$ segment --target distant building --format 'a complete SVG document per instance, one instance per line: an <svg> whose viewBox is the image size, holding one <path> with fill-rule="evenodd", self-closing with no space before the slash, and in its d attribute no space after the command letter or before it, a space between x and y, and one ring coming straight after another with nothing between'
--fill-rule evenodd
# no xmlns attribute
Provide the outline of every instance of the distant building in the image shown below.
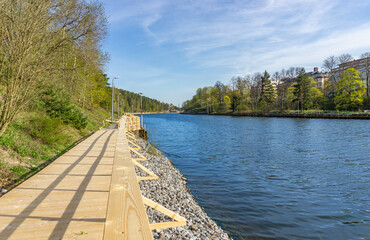
<svg viewBox="0 0 370 240"><path fill-rule="evenodd" d="M367 78L367 76L365 76L369 73L370 63L370 57L366 57L368 58L364 58L340 64L339 65L337 68L333 69L334 75L337 80L338 80L341 78L343 71L344 71L349 68L353 68L357 69L360 73L360 77L365 81Z"/></svg>
<svg viewBox="0 0 370 240"><path fill-rule="evenodd" d="M325 86L325 81L329 79L329 74L326 72L320 72L318 71L318 67L314 67L314 70L311 72L306 73L316 81L316 85L318 89L319 88L323 89Z"/></svg>
<svg viewBox="0 0 370 240"><path fill-rule="evenodd" d="M277 90L278 81L276 80L271 80L271 83L275 91Z"/></svg>

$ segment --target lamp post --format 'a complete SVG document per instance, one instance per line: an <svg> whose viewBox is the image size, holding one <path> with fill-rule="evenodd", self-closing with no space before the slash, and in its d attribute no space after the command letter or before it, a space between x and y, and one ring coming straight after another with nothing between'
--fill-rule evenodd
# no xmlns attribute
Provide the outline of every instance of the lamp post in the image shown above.
<svg viewBox="0 0 370 240"><path fill-rule="evenodd" d="M143 113L142 106L142 94L144 94L140 92L139 94L140 96L141 102L140 100L141 105L140 103L141 115L141 119L142 125L143 127L143 118L142 111Z"/></svg>
<svg viewBox="0 0 370 240"><path fill-rule="evenodd" d="M120 98L121 94L120 91L117 97L118 97L117 105L118 103L117 113L118 111L118 119L120 116Z"/></svg>
<svg viewBox="0 0 370 240"><path fill-rule="evenodd" d="M139 102L141 102L140 107L141 113L142 111L142 94L144 94L140 92L139 94L140 96L141 101Z"/></svg>
<svg viewBox="0 0 370 240"><path fill-rule="evenodd" d="M123 96L122 101L122 106L123 110L122 114L124 115L125 114L125 110L124 107L125 109L124 99L124 95L121 96Z"/></svg>
<svg viewBox="0 0 370 240"><path fill-rule="evenodd" d="M112 81L112 112L111 121L113 122L114 121L113 117L114 105L113 106L114 100L114 79L119 79L119 76L117 76L113 78Z"/></svg>

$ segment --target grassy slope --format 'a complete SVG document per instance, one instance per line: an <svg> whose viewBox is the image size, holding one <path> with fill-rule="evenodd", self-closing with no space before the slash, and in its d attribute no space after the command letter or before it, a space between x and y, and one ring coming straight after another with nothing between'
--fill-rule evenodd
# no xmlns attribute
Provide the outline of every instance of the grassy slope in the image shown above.
<svg viewBox="0 0 370 240"><path fill-rule="evenodd" d="M72 125L63 123L61 120L49 117L45 112L23 112L19 114L15 122L11 124L3 136L0 137L0 189L4 187L8 188L20 181L26 176L31 174L39 170L41 165L49 161L55 156L60 154L71 146L75 142L84 137L97 130L109 116L102 108L96 108L89 110L80 108L88 118L88 123L86 129L75 129Z"/></svg>

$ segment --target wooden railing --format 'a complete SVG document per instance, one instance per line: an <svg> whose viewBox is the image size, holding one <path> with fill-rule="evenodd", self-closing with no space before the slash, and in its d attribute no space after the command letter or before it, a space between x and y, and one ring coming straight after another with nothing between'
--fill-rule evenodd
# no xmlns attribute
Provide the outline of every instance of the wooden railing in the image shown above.
<svg viewBox="0 0 370 240"><path fill-rule="evenodd" d="M153 223L149 225L151 230L184 226L186 225L186 219L182 217L176 213L153 201L145 197L143 197L144 204L162 213L172 219L173 221L164 222L158 223ZM137 161L147 161L148 159L136 150L139 150L142 148L134 142L138 142L137 141L136 137L133 132L128 130L126 133L129 145L133 147L129 147L131 152L136 156L132 158L133 163L144 172L149 175L145 177L137 176L137 181L150 180L154 180L160 178ZM139 120L139 126L140 124L140 118ZM139 117L133 116L137 118Z"/></svg>
<svg viewBox="0 0 370 240"><path fill-rule="evenodd" d="M140 122L140 117L134 116L136 115L128 114L126 115L127 119L125 125L126 123L126 130L129 131L134 131L139 130L141 129Z"/></svg>
<svg viewBox="0 0 370 240"><path fill-rule="evenodd" d="M122 117L119 122L119 126L113 166L107 213L104 236L104 240L119 239L153 239L153 238L143 201L134 166L126 137L126 116Z"/></svg>
<svg viewBox="0 0 370 240"><path fill-rule="evenodd" d="M151 230L157 229L168 228L186 225L186 219L147 198L143 197L141 193L138 181L158 179L158 176L138 162L149 160L136 150L142 149L139 145L135 143L137 140L133 132L141 128L140 123L140 118L133 115L125 115L119 122L119 126L113 167L106 222L104 235L104 239L153 239ZM170 217L174 221L149 224L144 204ZM140 177L136 175L135 166L139 167L150 176L144 177ZM138 157L132 158L131 152Z"/></svg>

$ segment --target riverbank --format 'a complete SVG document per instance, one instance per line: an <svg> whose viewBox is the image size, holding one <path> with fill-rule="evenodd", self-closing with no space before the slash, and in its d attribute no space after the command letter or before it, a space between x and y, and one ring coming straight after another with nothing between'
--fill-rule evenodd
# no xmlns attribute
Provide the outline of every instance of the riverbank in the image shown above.
<svg viewBox="0 0 370 240"><path fill-rule="evenodd" d="M216 115L225 116L238 116L259 117L268 117L289 118L312 118L333 119L361 119L370 120L370 114L364 113L343 114L323 113L304 113L300 114L296 113L259 113L254 112L250 113L183 113L181 114L198 115L209 115L218 116Z"/></svg>
<svg viewBox="0 0 370 240"><path fill-rule="evenodd" d="M137 143L143 148L138 151L145 156L148 160L139 162L159 177L158 179L149 181L140 181L140 186L142 195L162 205L172 211L187 219L187 225L183 227L170 228L157 230L153 231L153 239L231 239L213 220L208 217L203 208L200 207L187 187L186 178L174 167L173 163L160 152L146 141L139 139ZM147 208L147 212L150 223L167 221L170 219L150 208ZM141 176L145 175L137 169L137 174Z"/></svg>
<svg viewBox="0 0 370 240"><path fill-rule="evenodd" d="M144 112L140 113L142 112L137 112L131 113L129 114L136 115L145 115L158 114L162 114L177 113L182 113L179 111L170 111L172 112L168 111L163 111L161 112Z"/></svg>

